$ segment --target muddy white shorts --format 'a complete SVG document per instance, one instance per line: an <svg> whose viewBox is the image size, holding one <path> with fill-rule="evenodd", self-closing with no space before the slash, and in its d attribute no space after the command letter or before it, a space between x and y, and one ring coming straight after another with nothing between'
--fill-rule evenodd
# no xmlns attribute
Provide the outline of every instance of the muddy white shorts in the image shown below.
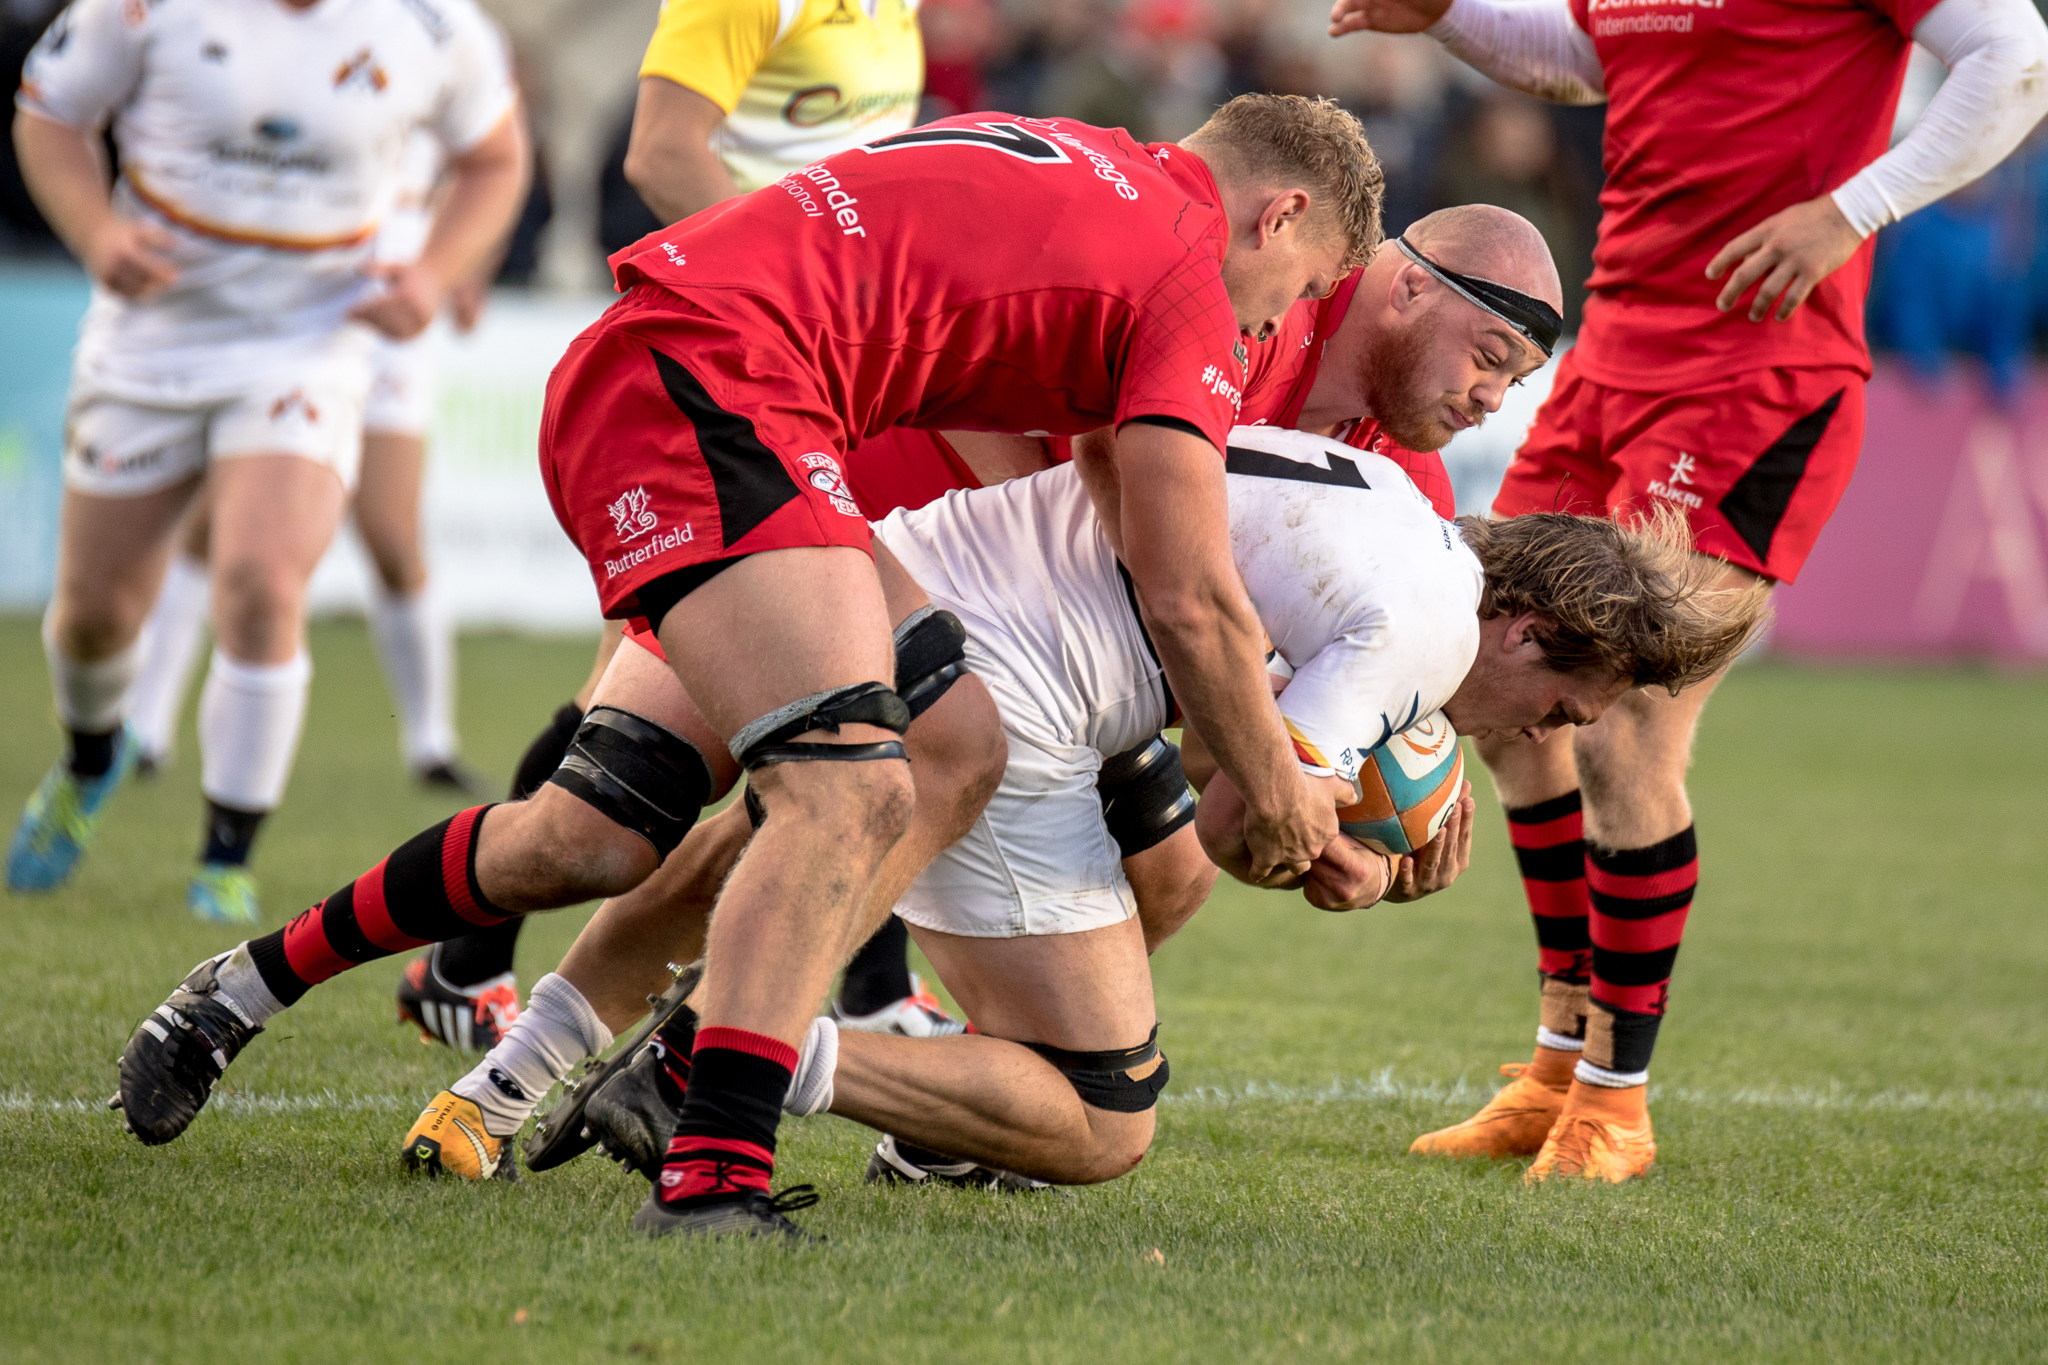
<svg viewBox="0 0 2048 1365"><path fill-rule="evenodd" d="M254 454L292 454L332 467L347 487L353 487L358 465L369 371L359 348L341 347L331 354L314 352L303 365L283 366L229 394L190 402L142 401L96 388L85 375L75 376L67 415L64 470L66 487L98 496L139 496L165 488L204 471L210 461Z"/></svg>

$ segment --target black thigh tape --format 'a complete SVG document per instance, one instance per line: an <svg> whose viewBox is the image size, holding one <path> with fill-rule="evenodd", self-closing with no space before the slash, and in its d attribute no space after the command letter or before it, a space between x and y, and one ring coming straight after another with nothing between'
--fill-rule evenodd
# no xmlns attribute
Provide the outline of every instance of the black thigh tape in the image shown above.
<svg viewBox="0 0 2048 1365"><path fill-rule="evenodd" d="M653 722L614 707L597 706L588 713L574 735L562 764L549 779L621 826L647 839L661 857L665 859L689 832L711 791L713 778L700 752L690 741Z"/></svg>
<svg viewBox="0 0 2048 1365"><path fill-rule="evenodd" d="M1098 777L1098 795L1103 807L1105 824L1126 859L1157 845L1194 820L1198 804L1184 773L1179 747L1157 735L1152 740L1103 761Z"/></svg>
<svg viewBox="0 0 2048 1365"><path fill-rule="evenodd" d="M1027 1042L1021 1043L1059 1069L1085 1103L1110 1112L1137 1113L1154 1108L1170 1077L1170 1065L1157 1046L1157 1023L1145 1043L1135 1048L1095 1052L1075 1052L1043 1044ZM1131 1078L1129 1070L1157 1057L1160 1065L1143 1078Z"/></svg>
<svg viewBox="0 0 2048 1365"><path fill-rule="evenodd" d="M895 630L895 667L896 691L905 703L913 720L934 705L959 678L969 672L964 647L968 633L953 612L928 606L906 618Z"/></svg>

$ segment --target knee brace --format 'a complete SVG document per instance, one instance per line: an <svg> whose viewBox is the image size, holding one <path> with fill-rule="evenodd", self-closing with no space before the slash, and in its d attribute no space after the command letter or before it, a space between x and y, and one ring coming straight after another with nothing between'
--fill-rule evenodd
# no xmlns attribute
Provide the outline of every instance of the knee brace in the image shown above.
<svg viewBox="0 0 2048 1365"><path fill-rule="evenodd" d="M1094 1052L1074 1052L1043 1044L1026 1042L1022 1044L1045 1059L1065 1076L1084 1103L1110 1112L1139 1113L1153 1108L1169 1080L1170 1066L1157 1045L1157 1023L1145 1043L1135 1048ZM1149 1075L1133 1079L1128 1071L1156 1057L1160 1063Z"/></svg>
<svg viewBox="0 0 2048 1365"><path fill-rule="evenodd" d="M901 696L877 681L831 689L787 704L738 729L728 745L737 761L748 771L771 764L796 761L868 761L908 759L899 740L860 744L791 742L791 737L817 728L837 733L844 724L871 724L900 734L909 726L910 714Z"/></svg>
<svg viewBox="0 0 2048 1365"><path fill-rule="evenodd" d="M1183 770L1179 748L1159 735L1147 742L1103 761L1096 784L1108 829L1126 859L1157 845L1195 819L1197 803Z"/></svg>
<svg viewBox="0 0 2048 1365"><path fill-rule="evenodd" d="M906 705L912 720L934 705L968 669L965 652L966 631L957 617L948 611L927 605L905 619L894 631L896 691Z"/></svg>
<svg viewBox="0 0 2048 1365"><path fill-rule="evenodd" d="M547 781L565 789L619 825L645 838L663 860L683 840L710 794L714 779L700 751L687 739L647 719L610 706L593 706L574 734L561 765Z"/></svg>

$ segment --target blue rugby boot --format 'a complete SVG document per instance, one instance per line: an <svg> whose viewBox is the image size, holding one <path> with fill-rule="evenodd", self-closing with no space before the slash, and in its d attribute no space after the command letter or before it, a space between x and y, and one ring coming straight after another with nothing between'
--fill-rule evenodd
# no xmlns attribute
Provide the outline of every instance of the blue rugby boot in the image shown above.
<svg viewBox="0 0 2048 1365"><path fill-rule="evenodd" d="M255 924L261 922L254 878L243 865L220 862L202 862L195 870L188 886L187 908L196 917L205 921Z"/></svg>
<svg viewBox="0 0 2048 1365"><path fill-rule="evenodd" d="M70 771L66 758L59 758L27 802L8 850L5 877L10 890L34 892L56 889L67 880L96 833L109 799L133 764L137 747L125 731L117 742L114 763L103 776L81 780Z"/></svg>

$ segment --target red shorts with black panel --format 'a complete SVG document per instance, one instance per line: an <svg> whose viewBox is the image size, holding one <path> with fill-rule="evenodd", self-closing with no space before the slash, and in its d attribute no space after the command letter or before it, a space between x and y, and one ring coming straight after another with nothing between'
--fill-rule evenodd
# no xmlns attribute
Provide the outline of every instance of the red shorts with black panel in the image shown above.
<svg viewBox="0 0 2048 1365"><path fill-rule="evenodd" d="M1759 369L1661 394L1619 389L1594 382L1580 374L1569 351L1560 362L1556 385L1508 470L1492 509L1498 517L1545 510L1621 516L1663 505L1681 512L1691 526L1697 549L1779 581L1793 581L1850 479L1860 450L1865 416L1863 375L1852 367Z"/></svg>
<svg viewBox="0 0 2048 1365"><path fill-rule="evenodd" d="M541 430L541 470L557 517L590 566L606 616L635 616L640 586L677 570L768 550L822 545L870 550L870 528L845 483L842 460L848 439L813 371L774 337L718 319L694 304L652 286L638 286L574 341L549 378Z"/></svg>

